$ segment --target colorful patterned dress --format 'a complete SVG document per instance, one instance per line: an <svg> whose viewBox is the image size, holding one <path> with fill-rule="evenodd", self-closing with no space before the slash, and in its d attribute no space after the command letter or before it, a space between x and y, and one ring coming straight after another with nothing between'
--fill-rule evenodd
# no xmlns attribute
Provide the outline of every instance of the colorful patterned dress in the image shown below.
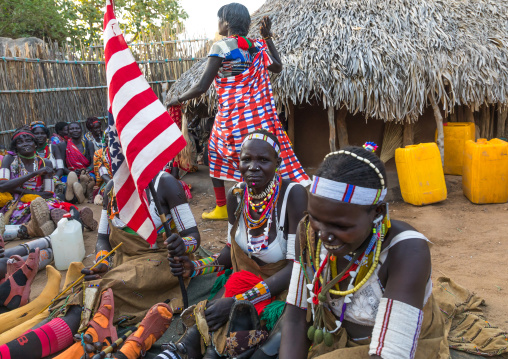
<svg viewBox="0 0 508 359"><path fill-rule="evenodd" d="M23 202L23 197L20 198L20 194L13 194L13 200L1 209L0 213L6 213L10 207L11 203L15 203L16 200L20 199L16 206L16 208L11 215L9 223L14 225L23 224L29 221L31 217L30 208L30 202L27 201ZM25 167L23 163L15 153L9 153L14 156L14 159L10 166L10 178L0 178L0 180L8 180L18 178L31 173ZM41 176L36 176L23 184L20 188L42 193L44 190L43 180ZM48 205L48 209L61 208L60 201L53 197L52 198L44 199ZM44 161L38 156L37 159L34 163L34 167L33 172L44 166Z"/></svg>
<svg viewBox="0 0 508 359"><path fill-rule="evenodd" d="M280 172L283 178L298 182L305 186L311 183L294 153L289 140L278 118L272 92L272 88L267 68L273 63L267 51L267 46L264 40L254 40L255 52L239 49L235 38L229 38L215 43L212 47L209 56L224 58L223 63L215 80L215 84L218 100L218 109L209 143L209 154L210 176L217 179L243 181L239 170L239 155L243 138L249 133L257 129L263 128L276 135L281 145L281 155L282 161Z"/></svg>

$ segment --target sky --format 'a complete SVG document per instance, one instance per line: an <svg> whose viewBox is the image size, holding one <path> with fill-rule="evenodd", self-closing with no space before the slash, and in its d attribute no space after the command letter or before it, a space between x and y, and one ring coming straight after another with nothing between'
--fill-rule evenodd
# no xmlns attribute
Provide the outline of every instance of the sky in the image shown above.
<svg viewBox="0 0 508 359"><path fill-rule="evenodd" d="M180 0L180 3L189 16L187 20L184 22L187 34L186 37L205 37L213 39L217 30L218 23L217 14L218 11L221 6L234 2L240 3L246 6L251 14L261 6L266 0Z"/></svg>

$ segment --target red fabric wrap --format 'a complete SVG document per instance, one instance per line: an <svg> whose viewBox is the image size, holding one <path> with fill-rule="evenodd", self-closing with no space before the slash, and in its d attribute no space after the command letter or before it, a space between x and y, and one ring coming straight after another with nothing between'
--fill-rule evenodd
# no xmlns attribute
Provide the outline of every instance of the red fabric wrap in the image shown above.
<svg viewBox="0 0 508 359"><path fill-rule="evenodd" d="M256 55L250 67L241 74L233 77L215 78L215 87L217 92L218 108L209 142L210 177L226 180L243 181L239 169L239 155L244 136L257 129L263 128L276 135L280 143L282 163L280 167L280 173L283 178L306 185L310 184L310 180L295 155L288 138L278 118L267 67L273 62L267 52L267 47L265 41L256 41L256 45L260 50Z"/></svg>
<svg viewBox="0 0 508 359"><path fill-rule="evenodd" d="M234 273L230 276L225 285L225 297L234 297L235 295L242 294L247 291L253 288L257 284L262 281L263 281L262 277L256 275L248 271L242 270ZM260 316L266 306L272 302L274 298L268 299L255 304L254 306Z"/></svg>
<svg viewBox="0 0 508 359"><path fill-rule="evenodd" d="M81 152L73 142L71 140L67 141L66 154L66 161L68 169L72 171L79 169L83 169L87 168L90 164L90 162Z"/></svg>

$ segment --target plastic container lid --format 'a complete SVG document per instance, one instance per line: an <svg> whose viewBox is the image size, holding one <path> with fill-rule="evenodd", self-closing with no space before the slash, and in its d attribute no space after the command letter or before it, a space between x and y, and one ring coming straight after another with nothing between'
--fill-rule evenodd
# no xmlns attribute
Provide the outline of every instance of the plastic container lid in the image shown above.
<svg viewBox="0 0 508 359"><path fill-rule="evenodd" d="M64 213L63 218L71 219L72 217L73 216L69 213L65 214Z"/></svg>

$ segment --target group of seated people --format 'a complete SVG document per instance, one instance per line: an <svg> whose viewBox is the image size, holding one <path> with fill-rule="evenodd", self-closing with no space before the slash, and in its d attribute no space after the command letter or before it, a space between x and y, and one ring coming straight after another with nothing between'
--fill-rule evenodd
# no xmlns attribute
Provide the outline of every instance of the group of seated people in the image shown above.
<svg viewBox="0 0 508 359"><path fill-rule="evenodd" d="M169 173L161 171L153 180L156 193L172 232L166 233L154 200L147 189L150 213L159 233L156 244L151 246L119 219L113 181L106 180L103 189L104 196L95 252L97 267L82 269L86 282L100 288L97 307L81 333L76 335L85 311L93 309L76 300L75 292L51 308L62 307L55 318L46 320L31 329L22 340L14 340L0 347L1 357L39 358L61 352L56 358L90 358L112 344L118 337L115 325L125 326L140 323L112 357L133 359L143 356L169 327L174 314L179 313L186 330L178 341L164 346L158 358L312 358L316 357L437 358L444 332L440 313L432 298L431 263L427 238L406 223L390 219L386 202L387 178L384 165L372 150L372 145L346 148L328 155L318 169L308 193L303 186L281 178L277 170L281 162L277 137L264 130L256 130L245 137L241 148L239 169L244 181L233 186L227 196L228 230L227 243L219 253L200 259L195 254L200 245L200 233L181 184ZM38 193L50 205L54 201L52 175L49 161L34 156L39 143L37 135L21 131L13 136L12 153L2 162L3 176L9 179L0 184L0 191L10 191L15 195ZM74 167L56 168L69 175L76 168L91 170L90 157L94 143L83 140L79 129L71 123L68 138L62 137L57 145L60 149L77 148L59 159L66 161L71 156ZM36 260L29 260L0 286L0 312L20 306L21 287L29 283ZM213 296L184 310L178 277L182 275L187 286L195 277L215 273L216 281ZM123 242L113 257L107 257L108 251ZM25 172L14 172L13 161Z"/></svg>
<svg viewBox="0 0 508 359"><path fill-rule="evenodd" d="M55 125L56 132L50 137L50 132L44 122L36 121L19 129L13 134L9 150L1 159L0 178L0 211L3 215L4 224L19 225L19 238L46 236L52 233L64 213L69 212L73 204L83 203L93 197L94 192L99 193L102 185L111 179L111 170L107 155L108 151L103 148L103 135L100 121L96 118L89 118L86 123L89 132L83 137L80 123L75 122L71 123L60 122ZM84 208L82 215L86 227L95 230L97 225L91 214L91 210Z"/></svg>

